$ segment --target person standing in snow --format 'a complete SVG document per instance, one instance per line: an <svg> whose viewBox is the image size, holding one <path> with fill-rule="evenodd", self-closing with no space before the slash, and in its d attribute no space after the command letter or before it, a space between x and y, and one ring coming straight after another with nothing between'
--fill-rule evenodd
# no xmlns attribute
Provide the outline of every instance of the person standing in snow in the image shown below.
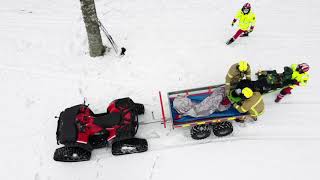
<svg viewBox="0 0 320 180"><path fill-rule="evenodd" d="M253 13L251 9L251 5L249 3L245 3L243 7L237 13L231 25L234 26L238 19L239 23L239 29L236 33L226 44L228 45L234 42L239 36L244 37L249 35L253 30L255 26L256 21L256 17L254 13Z"/></svg>
<svg viewBox="0 0 320 180"><path fill-rule="evenodd" d="M241 62L232 65L229 70L226 76L225 81L225 90L226 96L228 96L230 92L230 90L234 89L241 80L246 79L251 81L251 69L249 64L245 61L239 61Z"/></svg>
<svg viewBox="0 0 320 180"><path fill-rule="evenodd" d="M276 103L280 102L283 98L286 95L291 94L291 90L297 86L305 86L307 83L309 79L309 72L308 74L309 68L310 68L308 64L304 63L300 63L302 64L292 64L291 67L286 67L284 68L285 70L283 74L284 83L290 85L284 88L283 88L277 96L275 100Z"/></svg>

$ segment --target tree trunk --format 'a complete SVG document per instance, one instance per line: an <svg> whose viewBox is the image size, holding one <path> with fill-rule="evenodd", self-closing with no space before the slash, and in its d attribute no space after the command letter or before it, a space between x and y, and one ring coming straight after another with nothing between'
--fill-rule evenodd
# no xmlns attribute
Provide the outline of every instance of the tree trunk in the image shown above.
<svg viewBox="0 0 320 180"><path fill-rule="evenodd" d="M88 39L90 56L93 57L99 56L103 56L103 55L105 51L105 46L103 46L99 27L95 6L94 0L80 0L81 4L81 8L84 21L86 28Z"/></svg>

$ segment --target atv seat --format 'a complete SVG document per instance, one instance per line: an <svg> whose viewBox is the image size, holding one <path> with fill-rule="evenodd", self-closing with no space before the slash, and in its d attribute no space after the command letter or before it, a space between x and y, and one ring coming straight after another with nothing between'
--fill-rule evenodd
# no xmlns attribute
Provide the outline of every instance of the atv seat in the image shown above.
<svg viewBox="0 0 320 180"><path fill-rule="evenodd" d="M120 124L121 119L121 115L120 113L116 113L112 112L114 113L109 113L95 116L94 120L94 124L95 124L103 128L110 128L116 125Z"/></svg>

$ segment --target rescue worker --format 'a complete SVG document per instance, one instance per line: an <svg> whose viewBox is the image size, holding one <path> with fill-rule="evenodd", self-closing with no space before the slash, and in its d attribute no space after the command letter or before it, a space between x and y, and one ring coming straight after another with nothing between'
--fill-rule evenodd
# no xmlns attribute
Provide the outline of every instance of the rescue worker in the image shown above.
<svg viewBox="0 0 320 180"><path fill-rule="evenodd" d="M234 90L237 92L238 91L240 97L241 96L242 97L242 101L233 104L233 107L238 111L241 113L248 113L252 116L254 120L257 120L257 117L263 113L264 109L264 102L261 94L259 93L261 92L253 92L251 88L247 87L246 87L242 89L243 90L238 89ZM240 90L240 93L239 91L237 90Z"/></svg>
<svg viewBox="0 0 320 180"><path fill-rule="evenodd" d="M239 29L235 34L226 44L228 45L232 43L241 35L241 37L244 37L249 35L253 30L255 26L256 21L256 17L254 13L253 13L251 9L251 5L249 3L245 3L243 7L237 13L231 25L234 26L238 19L239 23Z"/></svg>
<svg viewBox="0 0 320 180"><path fill-rule="evenodd" d="M291 94L291 90L296 87L299 86L305 86L307 83L309 79L309 74L308 72L310 68L308 64L304 63L300 63L302 64L292 64L291 67L285 67L285 71L287 69L283 74L288 74L289 76L289 83L286 83L290 85L284 88L283 88L277 96L275 100L276 103L280 102L283 98L285 96L289 94ZM289 70L289 74L288 72Z"/></svg>
<svg viewBox="0 0 320 180"><path fill-rule="evenodd" d="M246 79L251 81L251 69L249 64L245 61L239 61L241 62L232 65L229 70L226 76L225 85L225 90L226 96L228 96L230 92L230 90L234 89L241 80Z"/></svg>

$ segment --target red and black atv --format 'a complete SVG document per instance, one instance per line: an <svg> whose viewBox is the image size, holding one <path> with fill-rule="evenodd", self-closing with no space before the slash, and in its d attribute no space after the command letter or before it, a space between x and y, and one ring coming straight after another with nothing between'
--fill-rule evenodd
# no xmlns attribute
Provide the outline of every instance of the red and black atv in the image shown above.
<svg viewBox="0 0 320 180"><path fill-rule="evenodd" d="M54 154L54 161L72 162L85 161L90 159L92 150L108 146L112 146L112 155L119 155L143 152L147 151L148 147L147 141L144 139L134 138L137 132L139 126L138 115L144 114L144 104L134 103L130 98L116 99L108 106L106 113L94 114L85 103L70 107L61 112L58 120L58 124L56 134L57 144L64 144L64 146L57 149Z"/></svg>

